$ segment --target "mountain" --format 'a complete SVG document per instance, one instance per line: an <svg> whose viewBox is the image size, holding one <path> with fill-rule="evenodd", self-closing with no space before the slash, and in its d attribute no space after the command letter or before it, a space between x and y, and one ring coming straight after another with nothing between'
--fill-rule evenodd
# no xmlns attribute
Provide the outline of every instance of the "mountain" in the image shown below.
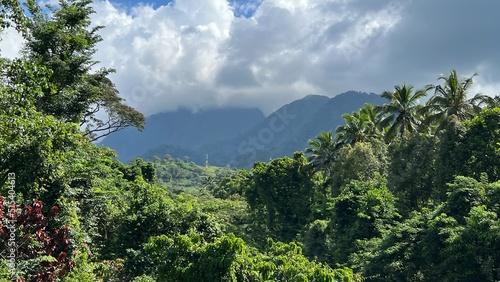
<svg viewBox="0 0 500 282"><path fill-rule="evenodd" d="M263 113L258 109L224 108L226 109L214 109L202 111L194 113L188 110L184 109L173 112L160 113L151 116L146 119L145 128L141 133L134 128L128 128L113 134L105 138L101 143L102 146L109 147L117 151L120 161L127 162L136 157L144 154L148 151L159 146L163 146L165 150L177 153L170 153L174 157L184 157L180 154L190 154L202 145L228 139L243 133L265 119Z"/></svg>
<svg viewBox="0 0 500 282"><path fill-rule="evenodd" d="M381 96L373 93L366 93L350 91L331 98L317 95L310 95L283 106L253 128L233 139L206 145L200 148L202 152L211 155L210 159L220 165L229 165L237 167L251 167L255 161L268 161L274 158L293 155L294 151L303 151L307 146L307 141L317 136L320 132L334 130L345 122L341 116L345 113L350 113L362 107L367 103L378 106L386 101Z"/></svg>
<svg viewBox="0 0 500 282"><path fill-rule="evenodd" d="M198 165L204 165L207 160L207 154L200 151L196 149L188 149L181 147L167 144L163 144L159 146L149 150L145 153L139 156L143 159L151 161L155 159L155 157L163 158L168 155L172 158L177 159L181 159L185 161L189 161L193 162Z"/></svg>
<svg viewBox="0 0 500 282"><path fill-rule="evenodd" d="M108 137L101 143L105 146L109 146L117 151L122 161L128 161L134 157L139 156L150 161L155 156L162 157L168 154L175 158L182 158L186 156L197 164L205 164L207 154L210 164L214 165L250 168L255 161L267 161L271 159L286 156L290 156L296 151L303 151L307 146L307 141L323 131L334 130L345 122L340 115L357 110L367 103L375 105L383 104L385 100L379 94L350 91L333 97L310 95L285 105L267 117L263 116L259 110L231 109L220 109L194 113L184 110L171 113L165 113L154 115L146 120L146 129L141 133L130 129L122 131Z"/></svg>

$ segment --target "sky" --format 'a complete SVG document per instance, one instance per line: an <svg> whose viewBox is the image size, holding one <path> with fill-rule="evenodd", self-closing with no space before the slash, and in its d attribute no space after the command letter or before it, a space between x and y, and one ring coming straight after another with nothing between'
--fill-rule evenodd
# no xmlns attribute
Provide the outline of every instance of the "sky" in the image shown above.
<svg viewBox="0 0 500 282"><path fill-rule="evenodd" d="M96 12L92 17L93 24L107 26L100 33L104 39L97 47L95 58L102 62L99 66L115 68L117 72L110 77L127 103L147 115L183 107L194 111L227 106L244 107L259 107L266 115L285 104L310 94L333 96L351 90L380 93L402 83L412 84L418 89L430 83L437 84L439 75L447 75L454 68L463 76L470 76L477 71L474 91L493 96L500 94L500 17L496 16L500 8L500 1L492 0L473 1L455 0L259 0L159 0L145 2L130 0L97 1L93 4ZM13 56L20 43L19 36L7 30L0 45L3 56Z"/></svg>

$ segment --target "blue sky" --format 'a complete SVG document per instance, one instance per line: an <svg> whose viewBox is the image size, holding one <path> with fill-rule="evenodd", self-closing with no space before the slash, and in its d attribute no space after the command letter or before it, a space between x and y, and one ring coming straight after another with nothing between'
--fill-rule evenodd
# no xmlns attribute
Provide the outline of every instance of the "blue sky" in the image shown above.
<svg viewBox="0 0 500 282"><path fill-rule="evenodd" d="M126 102L148 115L181 107L195 110L225 106L258 107L267 114L285 104L310 94L333 96L351 90L380 93L402 83L412 84L418 89L430 83L438 83L438 77L455 69L464 77L478 72L474 91L493 96L500 94L500 40L498 36L500 0L484 0L475 2L450 0L259 0L228 2L224 0L181 0L143 4L126 0L119 2L95 0L92 24L106 26L99 32L103 39L95 56L101 63L99 67L112 67L118 71L111 77ZM0 46L3 55L15 54L22 44L18 35L10 31L2 35Z"/></svg>
<svg viewBox="0 0 500 282"><path fill-rule="evenodd" d="M254 15L255 12L261 4L262 0L249 0L251 1L245 0L233 0L229 2L231 3L231 5L235 8L234 12L236 17L243 17L248 18Z"/></svg>
<svg viewBox="0 0 500 282"><path fill-rule="evenodd" d="M230 5L234 8L234 15L237 17L243 17L248 18L252 16L258 8L260 4L263 0L229 0ZM118 1L114 0L110 2L114 2L115 4L122 5L130 9L135 6L142 5L149 5L156 8L170 4L174 0L158 0L154 1L148 0L150 1L136 0L124 0Z"/></svg>

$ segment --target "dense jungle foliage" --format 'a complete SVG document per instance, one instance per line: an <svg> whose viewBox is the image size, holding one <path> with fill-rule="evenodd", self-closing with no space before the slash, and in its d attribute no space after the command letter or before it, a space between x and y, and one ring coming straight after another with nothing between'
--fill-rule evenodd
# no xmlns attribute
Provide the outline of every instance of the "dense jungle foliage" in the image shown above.
<svg viewBox="0 0 500 282"><path fill-rule="evenodd" d="M108 76L113 69L93 70L95 45L102 40L88 18L93 12L90 0L61 0L50 16L32 0L23 7L14 0L1 0L0 28L15 27L26 40L21 57L16 59L1 58L0 115L0 281L203 281L500 281L500 98L469 94L474 77L463 78L453 71L439 79L440 85L429 85L420 90L403 84L382 94L388 103L379 107L367 105L358 111L343 116L345 124L334 131L321 133L303 146L308 148L291 156L255 163L251 171L199 166L166 156L149 163L138 159L128 164L120 163L112 150L94 145L93 141L128 126L143 128L144 116L124 103ZM429 98L424 105L419 102L425 95Z"/></svg>

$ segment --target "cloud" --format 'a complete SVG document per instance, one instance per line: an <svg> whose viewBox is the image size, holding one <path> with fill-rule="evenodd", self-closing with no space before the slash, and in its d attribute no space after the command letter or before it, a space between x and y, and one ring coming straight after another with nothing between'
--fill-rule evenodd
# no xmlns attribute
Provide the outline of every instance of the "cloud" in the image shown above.
<svg viewBox="0 0 500 282"><path fill-rule="evenodd" d="M111 77L127 102L147 115L183 107L195 110L224 106L260 107L267 114L286 103L310 94L335 95L352 89L369 92L381 92L401 83L409 83L418 88L430 83L437 83L437 76L454 68L466 76L479 72L477 89L492 95L499 85L500 39L494 36L500 21L495 13L500 7L500 2L491 0L471 3L448 0L439 1L421 0L292 0L176 0L165 5L124 7L107 1L98 1L93 4L97 13L92 17L92 23L107 26L99 32L105 40L99 44L96 56L103 66L115 68L118 72Z"/></svg>
<svg viewBox="0 0 500 282"><path fill-rule="evenodd" d="M147 114L184 107L195 109L227 105L260 107L266 114L286 103L310 94L332 95L352 89L367 91L374 90L371 85L361 85L356 80L363 71L357 69L362 65L365 70L375 70L374 66L365 67L367 63L375 64L379 63L377 56L369 57L370 49L387 35L401 19L401 15L407 3L382 1L366 4L356 1L323 1L307 0L295 1L273 0L243 2L239 1L206 0L200 5L198 1L179 0L155 9L149 6L137 6L127 13L106 2L97 2L94 22L107 26L102 35L105 40L99 47L100 60L106 65L117 68L118 72L113 78L122 94L131 104Z"/></svg>
<svg viewBox="0 0 500 282"><path fill-rule="evenodd" d="M0 53L2 57L11 58L18 57L24 41L21 35L13 28L9 28L0 33L1 42L0 40Z"/></svg>
<svg viewBox="0 0 500 282"><path fill-rule="evenodd" d="M203 2L184 0L154 9L150 6L137 6L128 13L119 9L108 2L96 2L95 7L97 13L93 19L93 23L106 26L101 33L105 40L98 47L97 59L105 66L116 68L118 72L112 77L122 95L134 106L148 114L164 110L173 110L180 106L192 108L210 106L218 98L214 96L213 82L220 66L225 60L223 55L218 52L219 45L229 37L229 31L234 14L226 1L209 1Z"/></svg>
<svg viewBox="0 0 500 282"><path fill-rule="evenodd" d="M386 62L390 62L391 66L395 71L390 72L384 68L396 81L410 81L418 86L422 86L426 83L437 83L437 79L440 74L449 74L451 69L456 69L461 75L470 77L475 71L481 75L474 80L479 83L496 84L495 79L499 74L500 54L496 51L500 46L500 40L492 36L500 22L493 11L500 8L500 2L494 1L487 1L475 3L461 3L450 0L432 2L427 1L412 1L403 14L401 21L387 37L386 41L382 43L383 50L380 54Z"/></svg>

